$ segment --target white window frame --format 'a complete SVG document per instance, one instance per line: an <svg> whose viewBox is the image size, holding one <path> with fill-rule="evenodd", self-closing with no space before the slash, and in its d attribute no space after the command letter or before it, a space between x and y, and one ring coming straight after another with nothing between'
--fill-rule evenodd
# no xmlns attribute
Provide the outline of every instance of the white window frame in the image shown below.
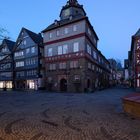
<svg viewBox="0 0 140 140"><path fill-rule="evenodd" d="M59 36L60 36L60 30L56 30L56 35Z"/></svg>
<svg viewBox="0 0 140 140"><path fill-rule="evenodd" d="M54 49L50 48L48 50L48 56L53 56L53 50Z"/></svg>
<svg viewBox="0 0 140 140"><path fill-rule="evenodd" d="M67 34L69 33L69 28L67 27L64 28L64 33Z"/></svg>
<svg viewBox="0 0 140 140"><path fill-rule="evenodd" d="M31 53L35 53L35 47L32 47L31 49Z"/></svg>
<svg viewBox="0 0 140 140"><path fill-rule="evenodd" d="M63 46L63 54L67 54L68 52L68 45L66 44L64 45Z"/></svg>
<svg viewBox="0 0 140 140"><path fill-rule="evenodd" d="M62 46L58 46L58 55L62 55L63 54L63 50Z"/></svg>
<svg viewBox="0 0 140 140"><path fill-rule="evenodd" d="M92 52L91 47L88 43L87 45L87 50L88 54L92 55L91 54L91 50Z"/></svg>
<svg viewBox="0 0 140 140"><path fill-rule="evenodd" d="M73 52L79 52L79 42L75 42L73 45Z"/></svg>
<svg viewBox="0 0 140 140"><path fill-rule="evenodd" d="M73 25L73 31L76 32L77 30L77 25Z"/></svg>
<svg viewBox="0 0 140 140"><path fill-rule="evenodd" d="M50 40L53 36L52 32L50 32L49 34L49 38Z"/></svg>
<svg viewBox="0 0 140 140"><path fill-rule="evenodd" d="M26 50L26 54L29 54L30 52L30 48L27 48Z"/></svg>

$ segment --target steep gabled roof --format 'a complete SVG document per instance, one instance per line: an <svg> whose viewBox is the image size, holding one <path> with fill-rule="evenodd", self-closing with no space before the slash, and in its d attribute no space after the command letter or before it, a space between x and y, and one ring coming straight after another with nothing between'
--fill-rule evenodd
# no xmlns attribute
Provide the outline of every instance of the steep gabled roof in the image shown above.
<svg viewBox="0 0 140 140"><path fill-rule="evenodd" d="M42 43L43 39L41 35L42 34L38 34L31 31L25 28L22 29L25 30L27 33L32 39L36 44L38 44Z"/></svg>
<svg viewBox="0 0 140 140"><path fill-rule="evenodd" d="M12 52L15 44L15 42L7 39L4 39L1 45L0 44L0 48L2 48L4 43L6 44L10 52Z"/></svg>
<svg viewBox="0 0 140 140"><path fill-rule="evenodd" d="M11 52L12 52L15 44L15 42L7 39L4 39L4 40L8 47Z"/></svg>
<svg viewBox="0 0 140 140"><path fill-rule="evenodd" d="M38 34L31 31L23 27L20 32L18 36L17 40L15 44L14 49L14 50L20 45L17 43L22 42L22 39L20 37L23 31L25 31L29 36L36 44L41 45L43 44L43 39L40 33Z"/></svg>

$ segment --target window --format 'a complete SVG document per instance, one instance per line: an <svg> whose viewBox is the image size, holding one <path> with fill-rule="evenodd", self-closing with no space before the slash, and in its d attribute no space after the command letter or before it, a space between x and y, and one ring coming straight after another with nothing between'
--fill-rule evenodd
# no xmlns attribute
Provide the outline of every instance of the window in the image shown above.
<svg viewBox="0 0 140 140"><path fill-rule="evenodd" d="M91 31L88 27L88 34L91 35Z"/></svg>
<svg viewBox="0 0 140 140"><path fill-rule="evenodd" d="M2 72L1 74L0 72L0 77L7 78L12 77L12 73L10 72Z"/></svg>
<svg viewBox="0 0 140 140"><path fill-rule="evenodd" d="M91 63L88 63L88 69L91 69L92 67Z"/></svg>
<svg viewBox="0 0 140 140"><path fill-rule="evenodd" d="M32 47L31 50L32 53L35 53L35 47Z"/></svg>
<svg viewBox="0 0 140 140"><path fill-rule="evenodd" d="M58 55L62 55L63 54L62 47L63 46L58 46Z"/></svg>
<svg viewBox="0 0 140 140"><path fill-rule="evenodd" d="M58 46L58 55L67 54L68 52L68 45L66 44L62 46Z"/></svg>
<svg viewBox="0 0 140 140"><path fill-rule="evenodd" d="M87 43L87 51L91 56L91 48Z"/></svg>
<svg viewBox="0 0 140 140"><path fill-rule="evenodd" d="M63 45L63 54L67 54L68 52L68 45Z"/></svg>
<svg viewBox="0 0 140 140"><path fill-rule="evenodd" d="M6 57L4 56L0 56L0 60L4 59Z"/></svg>
<svg viewBox="0 0 140 140"><path fill-rule="evenodd" d="M26 40L23 40L22 43L22 45L26 45L27 44Z"/></svg>
<svg viewBox="0 0 140 140"><path fill-rule="evenodd" d="M74 78L74 80L80 80L80 75L75 75Z"/></svg>
<svg viewBox="0 0 140 140"><path fill-rule="evenodd" d="M73 52L78 52L79 50L79 42L75 42L77 43L74 43L73 50Z"/></svg>
<svg viewBox="0 0 140 140"><path fill-rule="evenodd" d="M35 65L37 61L37 59L35 58L30 58L32 59L27 59L26 61L26 65Z"/></svg>
<svg viewBox="0 0 140 140"><path fill-rule="evenodd" d="M4 88L4 82L0 82L0 88Z"/></svg>
<svg viewBox="0 0 140 140"><path fill-rule="evenodd" d="M27 48L26 50L26 54L30 53L30 48Z"/></svg>
<svg viewBox="0 0 140 140"><path fill-rule="evenodd" d="M94 50L93 52L93 55L94 59L97 59L97 54Z"/></svg>
<svg viewBox="0 0 140 140"><path fill-rule="evenodd" d="M50 64L49 66L49 70L56 70L56 64Z"/></svg>
<svg viewBox="0 0 140 140"><path fill-rule="evenodd" d="M96 69L95 68L94 64L93 66L92 64L92 70Z"/></svg>
<svg viewBox="0 0 140 140"><path fill-rule="evenodd" d="M58 29L56 32L57 37L58 36L60 35L60 31Z"/></svg>
<svg viewBox="0 0 140 140"><path fill-rule="evenodd" d="M31 71L27 71L27 76L32 76L37 74L37 71L35 70L29 70Z"/></svg>
<svg viewBox="0 0 140 140"><path fill-rule="evenodd" d="M8 50L5 46L2 50L2 52L7 52Z"/></svg>
<svg viewBox="0 0 140 140"><path fill-rule="evenodd" d="M15 55L15 57L19 57L24 56L24 52L22 51L18 52L16 52Z"/></svg>
<svg viewBox="0 0 140 140"><path fill-rule="evenodd" d="M48 51L48 56L52 56L52 48L49 48Z"/></svg>
<svg viewBox="0 0 140 140"><path fill-rule="evenodd" d="M52 33L49 33L49 37L51 40L52 36Z"/></svg>
<svg viewBox="0 0 140 140"><path fill-rule="evenodd" d="M78 61L71 61L70 64L70 68L78 68L78 64L79 66Z"/></svg>
<svg viewBox="0 0 140 140"><path fill-rule="evenodd" d="M76 32L77 30L77 25L73 25L73 31Z"/></svg>
<svg viewBox="0 0 140 140"><path fill-rule="evenodd" d="M24 76L24 71L21 71L16 73L16 77L24 77L25 75Z"/></svg>
<svg viewBox="0 0 140 140"><path fill-rule="evenodd" d="M59 69L66 69L66 62L62 63L59 64Z"/></svg>
<svg viewBox="0 0 140 140"><path fill-rule="evenodd" d="M99 56L98 61L99 59L99 64L101 62L101 58Z"/></svg>
<svg viewBox="0 0 140 140"><path fill-rule="evenodd" d="M64 31L65 34L68 34L69 32L69 28L65 28Z"/></svg>
<svg viewBox="0 0 140 140"><path fill-rule="evenodd" d="M24 65L24 61L19 61L21 62L16 62L16 67L23 67Z"/></svg>

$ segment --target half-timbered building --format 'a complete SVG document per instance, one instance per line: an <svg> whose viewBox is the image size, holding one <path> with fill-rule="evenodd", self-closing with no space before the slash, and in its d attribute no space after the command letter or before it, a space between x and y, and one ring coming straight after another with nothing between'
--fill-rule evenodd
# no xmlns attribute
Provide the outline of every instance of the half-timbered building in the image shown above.
<svg viewBox="0 0 140 140"><path fill-rule="evenodd" d="M41 36L41 34L37 34L27 29L23 28L22 29L19 35L14 48L14 73L15 77L14 81L16 89L31 89L36 90L40 89L44 87L44 72L43 63L44 57L43 59L44 54L43 49L43 40Z"/></svg>
<svg viewBox="0 0 140 140"><path fill-rule="evenodd" d="M0 46L0 89L12 89L13 87L13 48L15 44L16 43L10 40L4 39L1 45Z"/></svg>

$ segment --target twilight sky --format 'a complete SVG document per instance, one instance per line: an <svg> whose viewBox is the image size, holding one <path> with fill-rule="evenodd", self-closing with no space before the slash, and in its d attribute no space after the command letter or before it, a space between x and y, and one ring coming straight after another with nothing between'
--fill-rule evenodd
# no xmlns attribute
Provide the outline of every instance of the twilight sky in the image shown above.
<svg viewBox="0 0 140 140"><path fill-rule="evenodd" d="M140 4L140 0L78 0L80 4L83 4L86 12L99 38L99 42L98 47L104 55L108 58L117 58L123 61L123 59L127 58L128 50L130 49L131 41L131 37L140 27L140 13L139 9ZM7 29L11 38L15 41L19 33L21 28L24 27L29 29L37 33L41 31L54 21L55 19L59 19L59 14L62 6L66 4L67 0L0 0L0 26Z"/></svg>

